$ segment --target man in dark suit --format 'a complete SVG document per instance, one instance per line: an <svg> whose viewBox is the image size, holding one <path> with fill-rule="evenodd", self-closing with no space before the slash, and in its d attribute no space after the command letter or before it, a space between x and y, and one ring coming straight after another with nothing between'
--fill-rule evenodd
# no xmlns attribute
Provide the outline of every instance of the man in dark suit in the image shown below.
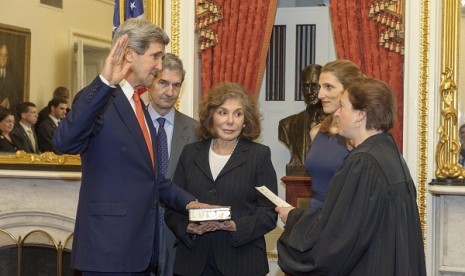
<svg viewBox="0 0 465 276"><path fill-rule="evenodd" d="M72 110L58 128L54 137L55 145L62 153L81 154L82 170L82 179L73 242L71 263L73 267L82 271L84 276L95 275L148 275L150 264L156 264L158 252L158 227L157 222L160 203L185 213L186 209L210 206L195 201L194 197L173 184L170 180L158 175L156 155L151 155L151 151L156 152L155 140L156 132L147 110L143 109L139 97L134 90L151 86L156 74L160 69L165 46L169 43L169 38L162 29L142 18L133 18L125 21L116 31L113 38L113 46L106 60L100 75L93 82L78 93L74 100ZM144 139L144 131L148 128L149 134Z"/></svg>
<svg viewBox="0 0 465 276"><path fill-rule="evenodd" d="M14 109L15 106L18 100L18 96L17 95L21 92L15 75L8 66L8 47L5 45L0 45L0 106L9 109Z"/></svg>
<svg viewBox="0 0 465 276"><path fill-rule="evenodd" d="M158 118L165 118L164 128L167 136L167 143L169 155L169 160L166 177L172 179L181 153L185 145L198 141L199 139L195 132L195 128L199 122L173 108L180 93L185 74L182 62L177 56L169 53L164 55L162 63L162 70L158 72L152 86L148 91L150 98L150 103L148 107L149 114L159 134L159 127ZM175 252L174 246L176 237L164 223L160 233L160 255L156 275L163 276L173 275L173 271ZM162 217L165 209L161 209L161 215Z"/></svg>
<svg viewBox="0 0 465 276"><path fill-rule="evenodd" d="M50 106L51 110L49 116L44 119L38 127L37 132L39 148L40 152L49 152L60 153L55 147L53 141L53 136L56 129L61 120L66 117L66 112L68 104L66 100L62 98L55 98L51 101Z"/></svg>
<svg viewBox="0 0 465 276"><path fill-rule="evenodd" d="M39 117L37 121L37 126L39 126L43 120L45 120L49 115L51 111L51 107L52 101L55 98L62 98L66 100L67 101L69 101L70 96L70 92L69 91L66 87L60 86L55 89L53 93L53 97L43 109L41 109L38 115ZM70 110L69 106L66 110L68 114Z"/></svg>
<svg viewBox="0 0 465 276"><path fill-rule="evenodd" d="M11 135L13 136L16 143L19 149L24 151L28 153L39 153L38 139L34 129L36 123L38 118L37 108L35 104L31 102L23 102L16 105L16 110L18 121L13 130Z"/></svg>

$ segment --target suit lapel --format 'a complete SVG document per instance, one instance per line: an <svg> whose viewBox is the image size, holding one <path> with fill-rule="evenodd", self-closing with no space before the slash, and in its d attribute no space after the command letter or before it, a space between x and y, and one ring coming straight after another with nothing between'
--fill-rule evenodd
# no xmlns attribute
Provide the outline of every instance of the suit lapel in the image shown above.
<svg viewBox="0 0 465 276"><path fill-rule="evenodd" d="M213 182L214 181L212 176L210 167L209 162L209 151L211 140L203 140L202 142L198 144L196 148L196 152L193 152L194 155L195 153L194 162L198 168L202 171L205 176Z"/></svg>
<svg viewBox="0 0 465 276"><path fill-rule="evenodd" d="M249 143L243 139L240 139L233 153L219 174L217 179L226 174L233 169L247 162L248 154L245 153L250 150L250 143ZM214 181L211 172L209 161L209 149L211 140L205 140L197 146L197 152L195 152L194 162L205 175L212 181Z"/></svg>
<svg viewBox="0 0 465 276"><path fill-rule="evenodd" d="M179 116L179 112L175 111L173 132L171 146L170 157L168 169L168 175L170 175L170 172L174 171L175 167L174 160L178 160L182 152L183 148L186 144L188 139L187 134L187 127L181 116Z"/></svg>
<svg viewBox="0 0 465 276"><path fill-rule="evenodd" d="M26 142L28 146L30 151L33 151L34 148L31 141L29 136L22 126L18 126L19 131L20 129L21 134ZM34 137L35 141L37 141L37 138L33 130L32 133Z"/></svg>
<svg viewBox="0 0 465 276"><path fill-rule="evenodd" d="M146 161L151 167L151 158L144 139L142 131L138 123L135 113L130 104L128 100L121 89L122 88L118 88L114 93L114 99L113 103L121 119L128 129L134 140L142 155ZM154 138L153 133L151 131L152 139L152 145ZM150 130L150 119L148 124Z"/></svg>

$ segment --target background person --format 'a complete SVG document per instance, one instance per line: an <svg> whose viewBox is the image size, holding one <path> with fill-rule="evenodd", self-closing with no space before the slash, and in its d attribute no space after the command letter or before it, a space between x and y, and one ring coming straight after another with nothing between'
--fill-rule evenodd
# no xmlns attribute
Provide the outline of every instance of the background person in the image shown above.
<svg viewBox="0 0 465 276"><path fill-rule="evenodd" d="M219 85L212 89L201 105L199 133L204 140L185 146L175 173L174 180L177 185L190 192L201 201L211 204L231 207L231 220L225 222L189 223L187 216L170 209L166 212L166 222L175 233L178 239L174 270L174 275L265 275L269 272L264 235L276 227L276 212L260 200L255 187L265 185L273 192L277 193L277 177L271 161L270 148L252 141L259 137L261 131L260 116L257 105L242 86L233 83Z"/></svg>
<svg viewBox="0 0 465 276"><path fill-rule="evenodd" d="M416 200L416 190L405 161L397 149L395 141L388 132L393 127L396 115L395 95L387 84L378 80L363 77L353 81L340 100L340 107L334 115L340 134L353 142L354 148L336 173L331 183L329 192L322 209L308 209L276 208L280 217L286 224L284 232L278 241L278 263L283 270L294 275L426 275L424 250L418 210Z"/></svg>
<svg viewBox="0 0 465 276"><path fill-rule="evenodd" d="M459 161L463 168L465 165L465 124L462 124L459 129L459 139L461 147L460 146Z"/></svg>
<svg viewBox="0 0 465 276"><path fill-rule="evenodd" d="M53 97L43 109L39 111L38 117L39 115L36 125L39 126L43 120L47 118L49 115L51 111L51 106L53 99L57 98L61 98L66 100L68 102L70 98L70 92L66 87L60 86L55 89L53 93ZM70 110L69 106L66 110L68 114Z"/></svg>
<svg viewBox="0 0 465 276"><path fill-rule="evenodd" d="M50 113L48 117L43 120L37 129L37 133L39 148L40 152L49 152L60 153L56 148L53 141L53 136L59 124L66 116L66 112L68 105L66 100L62 98L54 98L50 104Z"/></svg>
<svg viewBox="0 0 465 276"><path fill-rule="evenodd" d="M0 107L0 152L4 152L15 153L18 149L18 147L13 137L10 135L14 127L15 121L14 115L13 114L10 110L3 108Z"/></svg>
<svg viewBox="0 0 465 276"><path fill-rule="evenodd" d="M347 145L346 139L338 134L338 128L333 117L334 112L338 109L340 100L345 89L349 86L353 79L362 75L361 70L352 62L345 60L335 60L324 65L319 76L319 86L318 97L322 105L323 111L328 115L325 119L311 130L310 134L312 142L312 146L305 160L305 166L312 180L311 190L312 189L310 204L310 208L319 208L322 206L332 178L337 169L338 169L349 152Z"/></svg>
<svg viewBox="0 0 465 276"><path fill-rule="evenodd" d="M209 206L195 201L195 197L182 190L169 180L158 174L155 146L156 132L149 115L134 90L151 86L157 73L161 68L164 50L170 39L163 30L152 23L142 18L130 18L119 26L114 35L111 49L100 75L76 95L72 110L60 124L54 136L55 145L60 152L81 155L82 176L72 248L71 263L72 267L82 271L83 276L94 275L149 275L150 266L157 264L158 252L158 215L160 202L180 212L186 212L186 208L208 207Z"/></svg>
<svg viewBox="0 0 465 276"><path fill-rule="evenodd" d="M36 123L38 118L37 108L35 104L31 102L25 102L17 104L16 108L16 112L18 120L12 132L12 136L13 136L17 144L19 149L24 151L28 153L33 153L37 154L40 153L38 143L37 144L38 138L34 129Z"/></svg>
<svg viewBox="0 0 465 276"><path fill-rule="evenodd" d="M172 180L182 150L185 145L198 141L199 139L195 132L195 127L198 126L198 122L190 117L176 110L174 106L180 94L185 75L182 60L173 54L167 53L163 56L162 68L157 74L152 86L148 90L150 97L150 102L148 109L151 119L157 131L157 139L160 132L160 119L165 119L163 128L167 137L168 161L168 165L163 171L159 169L159 173ZM175 249L174 245L176 240L175 236L164 222L160 230L160 254L157 269L157 275L173 275L173 270L175 254ZM160 216L164 216L164 210L162 207ZM160 155L158 155L159 160L160 162Z"/></svg>

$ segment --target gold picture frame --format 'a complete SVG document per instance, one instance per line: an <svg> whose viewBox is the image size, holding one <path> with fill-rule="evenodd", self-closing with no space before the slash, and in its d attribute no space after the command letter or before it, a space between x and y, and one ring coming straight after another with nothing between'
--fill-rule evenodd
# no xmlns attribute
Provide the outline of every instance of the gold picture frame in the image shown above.
<svg viewBox="0 0 465 276"><path fill-rule="evenodd" d="M441 41L441 82L439 87L440 109L440 121L438 129L439 137L439 141L436 148L436 167L435 174L436 178L432 184L455 185L465 185L465 171L459 163L458 158L461 146L458 137L459 128L458 117L458 97L459 89L458 84L459 68L458 64L459 60L459 44L461 5L460 0L442 0Z"/></svg>
<svg viewBox="0 0 465 276"><path fill-rule="evenodd" d="M4 55L0 64L0 68L3 67L2 62L5 62L6 66L4 70L6 74L0 81L0 106L2 107L11 109L15 107L17 103L29 100L29 82L30 62L31 40L31 33L29 29L14 26L0 23L0 54Z"/></svg>

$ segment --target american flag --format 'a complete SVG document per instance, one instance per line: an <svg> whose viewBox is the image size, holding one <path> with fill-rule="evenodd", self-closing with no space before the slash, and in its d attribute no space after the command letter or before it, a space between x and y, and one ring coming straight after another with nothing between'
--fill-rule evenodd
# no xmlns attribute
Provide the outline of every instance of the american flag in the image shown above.
<svg viewBox="0 0 465 276"><path fill-rule="evenodd" d="M115 32L119 25L125 21L127 19L141 16L144 12L143 7L143 0L115 0L114 14L113 21L113 33Z"/></svg>

